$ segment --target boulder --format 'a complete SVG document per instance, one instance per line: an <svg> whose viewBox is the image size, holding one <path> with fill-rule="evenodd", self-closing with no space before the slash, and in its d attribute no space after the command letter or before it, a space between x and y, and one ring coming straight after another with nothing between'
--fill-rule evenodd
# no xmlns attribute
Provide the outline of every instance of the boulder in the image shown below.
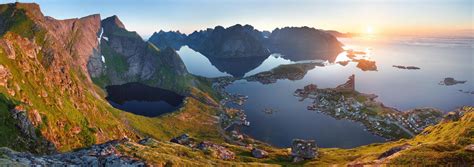
<svg viewBox="0 0 474 167"><path fill-rule="evenodd" d="M153 140L155 139L153 139L149 137L146 138L139 141L138 142L139 144L144 145L148 145L156 141Z"/></svg>
<svg viewBox="0 0 474 167"><path fill-rule="evenodd" d="M407 149L411 147L412 146L408 144L404 144L404 145L394 147L386 151L379 156L378 159L382 159L390 156L400 151Z"/></svg>
<svg viewBox="0 0 474 167"><path fill-rule="evenodd" d="M257 148L253 148L251 152L253 157L258 158L266 158L268 156L268 152L265 151Z"/></svg>
<svg viewBox="0 0 474 167"><path fill-rule="evenodd" d="M196 143L194 139L192 138L187 134L183 134L170 140L170 142L176 143L182 145L190 147L194 147L196 146L195 142Z"/></svg>
<svg viewBox="0 0 474 167"><path fill-rule="evenodd" d="M225 147L211 142L209 141L204 141L200 143L199 143L197 147L199 149L205 151L210 151L214 153L217 157L218 158L224 160L230 160L235 159L235 153L231 151Z"/></svg>
<svg viewBox="0 0 474 167"><path fill-rule="evenodd" d="M317 157L318 155L317 150L319 149L318 148L314 140L310 140L294 139L291 146L291 155L293 159L293 162L298 162L309 159L313 159Z"/></svg>

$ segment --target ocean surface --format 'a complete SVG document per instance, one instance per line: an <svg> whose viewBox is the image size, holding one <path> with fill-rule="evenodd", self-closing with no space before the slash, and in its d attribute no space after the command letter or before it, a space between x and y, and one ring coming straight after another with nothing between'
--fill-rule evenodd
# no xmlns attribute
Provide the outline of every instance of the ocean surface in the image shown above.
<svg viewBox="0 0 474 167"><path fill-rule="evenodd" d="M308 72L301 80L292 81L288 80L279 80L275 83L266 85L256 82L248 82L244 80L239 80L228 86L226 90L232 93L247 95L250 99L241 107L247 115L247 119L251 122L250 127L243 127L243 132L259 140L281 147L288 147L294 138L309 139L314 139L320 147L333 147L350 148L376 142L384 142L385 140L366 131L361 124L347 120L337 120L327 115L306 110L306 106L312 101L308 100L301 102L292 94L295 90L311 83L316 84L321 88L334 87L345 82L350 75L355 74L356 90L363 93L369 93L378 95L377 100L382 102L387 106L403 111L418 107L436 107L446 112L467 105L474 106L474 94L469 93L474 90L474 38L470 37L463 38L455 37L399 37L395 38L348 38L338 39L345 45L344 49L350 49L367 52L362 58L376 61L377 71L364 71L356 67L357 63L351 62L344 66L335 62L342 61L348 60L346 52L341 53L334 62L325 62L325 67L316 67ZM186 65L188 71L194 74L209 77L237 75L249 76L260 72L269 70L283 64L300 63L284 59L282 55L274 54L263 60L247 61L230 64L210 59L184 45L178 52ZM449 86L439 84L445 77L451 77L457 80L467 81L466 83ZM392 65L415 66L420 70L397 69ZM273 114L267 114L261 110L268 108L276 110Z"/></svg>

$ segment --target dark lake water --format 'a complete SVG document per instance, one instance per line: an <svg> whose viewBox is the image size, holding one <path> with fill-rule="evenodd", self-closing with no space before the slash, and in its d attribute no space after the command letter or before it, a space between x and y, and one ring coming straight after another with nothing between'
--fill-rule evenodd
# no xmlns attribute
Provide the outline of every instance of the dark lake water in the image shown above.
<svg viewBox="0 0 474 167"><path fill-rule="evenodd" d="M108 94L107 99L112 106L116 108L139 115L150 117L154 117L177 110L180 106L183 101L184 97L175 93L171 91L153 87L138 83L128 83L123 85L117 85L107 86L106 89Z"/></svg>
<svg viewBox="0 0 474 167"><path fill-rule="evenodd" d="M461 39L411 38L383 38L375 39L356 38L352 39L341 39L347 49L355 49L369 52L364 58L376 61L378 71L364 71L356 67L357 63L351 62L344 66L337 63L326 62L325 67L316 67L308 72L301 80L292 81L288 80L279 80L275 83L265 85L257 82L237 81L227 87L228 92L246 95L250 98L240 108L244 109L252 126L243 128L243 132L255 138L269 143L276 146L287 147L293 138L313 139L322 147L338 147L349 148L376 142L382 142L385 140L366 131L363 126L357 123L346 120L337 120L329 116L316 112L308 111L306 107L310 101L301 102L292 95L295 90L311 83L317 84L321 88L334 87L345 82L350 75L355 74L356 78L356 90L363 93L371 93L380 96L376 99L382 102L387 106L394 107L402 111L418 107L433 107L448 111L466 105L474 105L474 95L460 92L459 90L474 91L474 43L473 38ZM279 54L274 54L263 60L240 60L240 62L223 65L200 54L185 46L178 51L190 72L197 75L212 77L233 75L234 76L247 76L269 70L282 64L299 63L282 58ZM465 84L446 86L437 84L446 77L452 77L458 80L468 80ZM417 66L421 70L405 70L392 67L392 65ZM347 53L343 52L337 57L336 62L347 60ZM271 108L278 111L271 114L261 112L265 108ZM242 64L242 68L238 69L238 64Z"/></svg>

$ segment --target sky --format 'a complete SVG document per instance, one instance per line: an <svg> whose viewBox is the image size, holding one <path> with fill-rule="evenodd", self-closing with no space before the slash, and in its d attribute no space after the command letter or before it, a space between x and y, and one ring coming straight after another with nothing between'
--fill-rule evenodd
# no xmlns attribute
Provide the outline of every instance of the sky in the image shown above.
<svg viewBox="0 0 474 167"><path fill-rule="evenodd" d="M98 13L103 18L116 14L124 23L128 30L136 31L144 37L150 36L153 32L161 30L179 30L185 33L191 33L195 30L210 28L220 25L226 27L236 24L249 24L260 30L272 30L278 27L295 26L307 26L322 29L329 29L343 32L404 35L421 34L437 34L472 33L474 28L474 9L472 0L271 0L143 0L18 0L22 2L34 2L39 4L44 14L59 19L76 18ZM14 2L14 0L0 0L1 3Z"/></svg>

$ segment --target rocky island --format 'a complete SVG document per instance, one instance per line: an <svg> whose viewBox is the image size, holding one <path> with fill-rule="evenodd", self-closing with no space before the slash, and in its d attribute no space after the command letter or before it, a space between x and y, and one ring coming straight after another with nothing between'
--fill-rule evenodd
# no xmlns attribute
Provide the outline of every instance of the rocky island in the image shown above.
<svg viewBox="0 0 474 167"><path fill-rule="evenodd" d="M308 71L313 69L317 66L321 67L325 65L321 62L311 62L309 63L300 63L284 65L281 65L269 71L262 72L245 78L248 81L257 81L263 84L269 84L274 83L278 80L280 79L299 80L303 78L306 74Z"/></svg>
<svg viewBox="0 0 474 167"><path fill-rule="evenodd" d="M455 79L451 77L448 77L444 79L445 80L439 82L439 85L443 85L450 86L458 84L463 84L467 82L468 81L461 81L455 80Z"/></svg>

